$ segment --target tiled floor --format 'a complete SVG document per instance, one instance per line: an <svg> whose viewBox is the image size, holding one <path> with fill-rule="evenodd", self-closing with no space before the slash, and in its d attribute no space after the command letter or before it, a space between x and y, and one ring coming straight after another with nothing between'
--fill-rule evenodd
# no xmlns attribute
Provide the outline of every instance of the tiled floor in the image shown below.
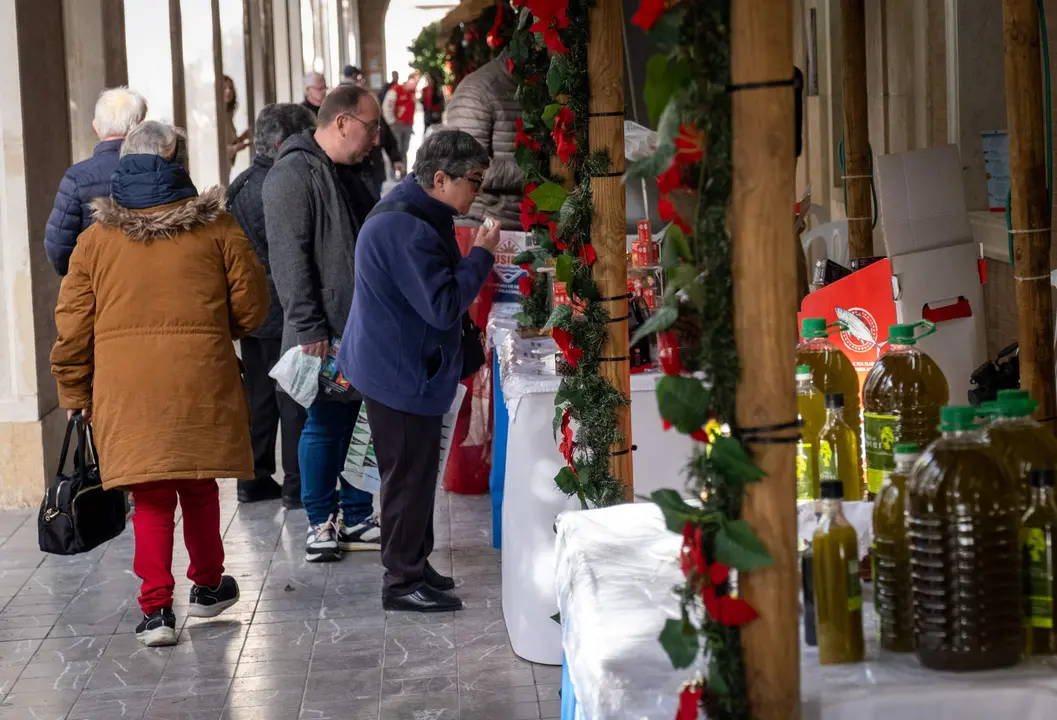
<svg viewBox="0 0 1057 720"><path fill-rule="evenodd" d="M511 651L501 614L500 555L490 547L490 499L442 494L438 497L436 568L454 573L466 607L462 612L428 616L384 612L380 606L381 568L377 553L349 553L341 563L310 567L302 559L306 521L303 511L286 513L275 502L239 507L234 499L234 482L225 482L222 502L228 570L240 582L242 599L230 612L212 621L182 620L190 582L178 577L176 611L183 626L177 647L143 649L131 633L140 616L135 601L138 581L132 573L132 530L88 555L68 558L44 555L37 550L35 512L0 512L0 720L325 720L518 720L559 717L560 670L519 661ZM187 565L179 528L174 574L179 575Z"/></svg>

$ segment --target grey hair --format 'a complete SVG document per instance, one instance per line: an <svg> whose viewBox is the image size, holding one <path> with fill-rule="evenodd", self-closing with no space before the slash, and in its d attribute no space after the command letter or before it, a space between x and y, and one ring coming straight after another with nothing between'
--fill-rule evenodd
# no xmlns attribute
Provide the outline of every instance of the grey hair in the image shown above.
<svg viewBox="0 0 1057 720"><path fill-rule="evenodd" d="M313 85L317 78L323 79L325 84L325 77L320 73L313 71L311 71L304 74L303 79L303 88L306 89Z"/></svg>
<svg viewBox="0 0 1057 720"><path fill-rule="evenodd" d="M143 121L147 111L147 101L138 93L124 86L103 90L97 100L94 111L94 127L100 138L108 138L125 137L138 125Z"/></svg>
<svg viewBox="0 0 1057 720"><path fill-rule="evenodd" d="M433 131L423 142L418 151L413 170L415 178L419 185L425 188L434 188L434 177L436 172L440 171L452 177L463 177L473 170L486 170L490 164L490 158L484 147L470 134L460 130L442 129Z"/></svg>
<svg viewBox="0 0 1057 720"><path fill-rule="evenodd" d="M132 154L139 154L156 155L169 160L175 160L182 142L185 138L184 131L169 124L156 121L145 121L130 132L122 145L120 153L121 157Z"/></svg>
<svg viewBox="0 0 1057 720"><path fill-rule="evenodd" d="M310 111L301 105L290 103L280 103L266 105L260 112L254 125L254 149L257 155L270 158L275 158L282 143L291 136L316 127L316 118Z"/></svg>

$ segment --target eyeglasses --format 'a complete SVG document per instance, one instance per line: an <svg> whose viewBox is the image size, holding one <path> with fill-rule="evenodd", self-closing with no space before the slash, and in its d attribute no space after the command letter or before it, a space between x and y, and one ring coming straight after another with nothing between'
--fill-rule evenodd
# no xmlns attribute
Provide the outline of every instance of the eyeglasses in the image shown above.
<svg viewBox="0 0 1057 720"><path fill-rule="evenodd" d="M458 175L453 177L464 179L473 184L474 192L479 193L481 189L483 182L483 178L475 178L463 175Z"/></svg>
<svg viewBox="0 0 1057 720"><path fill-rule="evenodd" d="M380 119L376 119L368 123L364 121L353 113L344 113L343 115L354 119L365 127L368 134L372 137L380 133Z"/></svg>

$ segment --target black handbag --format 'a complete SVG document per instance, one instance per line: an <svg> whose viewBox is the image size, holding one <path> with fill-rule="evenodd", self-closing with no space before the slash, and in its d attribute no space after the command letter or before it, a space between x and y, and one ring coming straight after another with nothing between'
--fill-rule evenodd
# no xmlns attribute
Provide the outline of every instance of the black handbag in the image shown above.
<svg viewBox="0 0 1057 720"><path fill-rule="evenodd" d="M90 428L84 421L80 413L76 413L68 422L55 481L46 491L38 515L38 543L41 551L59 555L74 555L87 552L121 534L126 525L126 507L124 493L119 489L103 490L96 452ZM71 475L64 474L71 438L76 431L77 443L74 454L74 469Z"/></svg>
<svg viewBox="0 0 1057 720"><path fill-rule="evenodd" d="M461 338L462 352L462 368L459 380L465 380L475 375L485 363L485 355L483 345L483 334L481 329L473 322L468 313L464 313L462 320L462 334Z"/></svg>

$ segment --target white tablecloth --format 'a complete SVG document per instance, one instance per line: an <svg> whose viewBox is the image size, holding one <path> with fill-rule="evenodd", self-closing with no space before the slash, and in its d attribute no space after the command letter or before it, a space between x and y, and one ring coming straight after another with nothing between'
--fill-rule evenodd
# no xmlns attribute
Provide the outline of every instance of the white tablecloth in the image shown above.
<svg viewBox="0 0 1057 720"><path fill-rule="evenodd" d="M520 656L533 662L556 665L561 663L561 627L549 618L557 612L555 584L555 520L560 512L581 508L576 497L568 498L557 489L553 478L565 463L553 438L554 396L561 378L531 378L532 391L506 396L509 418L502 524L503 611L513 650ZM642 496L664 487L683 488L683 470L691 454L692 440L674 431L663 432L655 395L658 374L632 376L632 442L638 448L633 454L635 493ZM511 382L517 384L517 378L503 378L505 394Z"/></svg>
<svg viewBox="0 0 1057 720"><path fill-rule="evenodd" d="M658 509L649 503L565 514L559 519L557 545L557 588L565 631L564 646L582 720L672 720L677 706L677 692L689 671L674 671L656 638L666 619L677 613L677 603L666 590L680 581L676 555L682 539L665 528ZM966 674L940 673L921 669L913 654L882 653L878 647L876 614L869 600L864 608L867 663L823 667L818 664L817 649L801 645L802 720L1052 720L1057 717L1057 659L1031 660L1006 670ZM872 597L872 588L866 587L865 596Z"/></svg>

